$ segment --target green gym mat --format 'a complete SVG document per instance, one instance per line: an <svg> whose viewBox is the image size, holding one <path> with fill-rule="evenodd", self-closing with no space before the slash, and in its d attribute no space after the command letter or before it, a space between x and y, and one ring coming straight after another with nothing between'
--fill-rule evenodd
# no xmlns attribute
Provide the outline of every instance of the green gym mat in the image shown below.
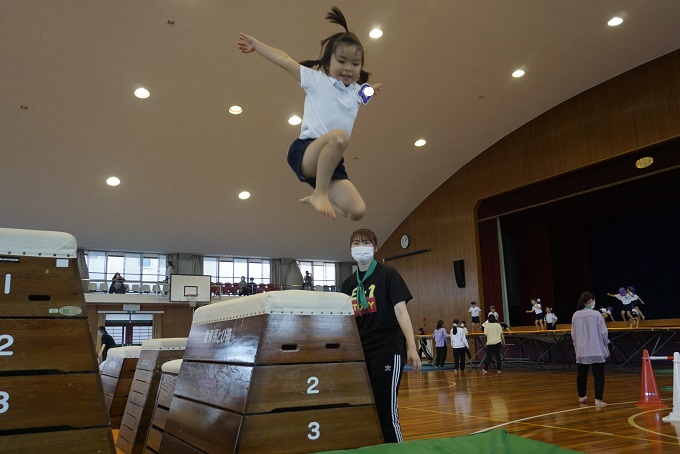
<svg viewBox="0 0 680 454"><path fill-rule="evenodd" d="M444 453L469 454L489 453L532 454L548 454L577 453L559 446L508 434L503 428L482 433L450 438L419 440L408 441L400 444L385 444L346 450L327 451L325 454L337 453L358 454L440 454Z"/></svg>

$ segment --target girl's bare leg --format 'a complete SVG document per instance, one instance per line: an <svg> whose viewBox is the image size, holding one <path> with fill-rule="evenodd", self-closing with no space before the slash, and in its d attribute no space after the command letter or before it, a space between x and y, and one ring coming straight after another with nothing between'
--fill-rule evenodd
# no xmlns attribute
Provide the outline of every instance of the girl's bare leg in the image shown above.
<svg viewBox="0 0 680 454"><path fill-rule="evenodd" d="M363 218L367 209L364 201L356 188L350 180L344 179L340 180L332 180L329 189L329 198L334 208L337 212L353 221L357 221Z"/></svg>
<svg viewBox="0 0 680 454"><path fill-rule="evenodd" d="M317 212L328 216L335 220L336 214L329 195L332 174L342 158L349 141L349 136L344 130L332 130L311 143L306 150L302 160L302 175L307 178L316 178L316 187L310 196L303 198L299 202L311 204Z"/></svg>

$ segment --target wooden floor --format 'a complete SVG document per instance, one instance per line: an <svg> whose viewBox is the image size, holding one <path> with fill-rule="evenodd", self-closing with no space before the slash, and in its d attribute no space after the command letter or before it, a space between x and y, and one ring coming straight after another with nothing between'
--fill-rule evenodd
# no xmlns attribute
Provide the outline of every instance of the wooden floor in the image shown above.
<svg viewBox="0 0 680 454"><path fill-rule="evenodd" d="M417 373L406 373L400 389L399 400L400 421L405 440L451 437L465 435L494 428L504 428L508 433L561 446L569 449L590 453L680 453L680 424L673 425L660 420L670 412L672 404L672 373L658 374L655 377L661 399L668 404L668 408L639 408L634 405L640 399L641 374L607 370L604 399L609 405L597 408L593 406L594 396L592 376L588 376L588 405L579 405L577 396L575 370L545 371L507 366L499 376L493 369L486 375L477 369L454 373L450 365L448 369Z"/></svg>
<svg viewBox="0 0 680 454"><path fill-rule="evenodd" d="M672 374L658 369L655 377L661 399L668 404L669 408L639 408L634 405L640 398L641 373L607 369L604 400L610 405L598 408L592 406L594 400L592 376L588 378L588 405L580 405L577 398L575 370L546 371L529 369L515 365L506 366L500 376L492 369L487 376L476 368L455 374L449 364L444 370L425 365L425 372L404 374L399 396L400 421L405 441L410 440L461 436L495 428L504 428L508 433L561 446L573 450L590 453L680 453L680 423L673 424L661 422L661 418L670 412L672 404Z"/></svg>

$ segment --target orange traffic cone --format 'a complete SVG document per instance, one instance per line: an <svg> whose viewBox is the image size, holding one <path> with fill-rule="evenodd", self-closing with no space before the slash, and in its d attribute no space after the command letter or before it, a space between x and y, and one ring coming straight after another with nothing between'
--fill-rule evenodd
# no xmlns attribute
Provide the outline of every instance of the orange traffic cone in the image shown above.
<svg viewBox="0 0 680 454"><path fill-rule="evenodd" d="M665 403L660 400L659 394L650 360L648 351L643 349L642 364L642 374L640 400L635 405L639 407L668 407Z"/></svg>

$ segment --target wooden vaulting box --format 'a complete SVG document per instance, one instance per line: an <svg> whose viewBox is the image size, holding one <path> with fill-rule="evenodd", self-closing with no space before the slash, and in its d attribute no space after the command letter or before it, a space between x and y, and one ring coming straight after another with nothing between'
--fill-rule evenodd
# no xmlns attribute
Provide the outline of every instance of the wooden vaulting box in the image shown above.
<svg viewBox="0 0 680 454"><path fill-rule="evenodd" d="M141 350L141 346L128 346L124 347L113 348L108 351L107 360L103 363L102 374L101 376L105 399L111 422L111 427L115 429L119 428L121 423L127 401L132 384L137 364Z"/></svg>
<svg viewBox="0 0 680 454"><path fill-rule="evenodd" d="M115 452L109 420L105 405L94 345L86 312L82 286L77 263L77 247L75 237L65 233L0 228L0 452Z"/></svg>
<svg viewBox="0 0 680 454"><path fill-rule="evenodd" d="M143 452L156 401L162 374L162 365L168 361L182 358L188 338L166 338L164 339L151 339L143 341L133 380L128 397L116 442L116 446L126 454L134 454Z"/></svg>
<svg viewBox="0 0 680 454"><path fill-rule="evenodd" d="M145 453L159 453L160 445L176 385L177 377L183 360L179 359L166 362L162 366L162 374L155 406L147 436Z"/></svg>
<svg viewBox="0 0 680 454"><path fill-rule="evenodd" d="M299 453L351 448L382 443L382 436L359 337L349 298L344 294L301 291L283 291L266 293L205 306L196 310L160 447L162 453Z"/></svg>

